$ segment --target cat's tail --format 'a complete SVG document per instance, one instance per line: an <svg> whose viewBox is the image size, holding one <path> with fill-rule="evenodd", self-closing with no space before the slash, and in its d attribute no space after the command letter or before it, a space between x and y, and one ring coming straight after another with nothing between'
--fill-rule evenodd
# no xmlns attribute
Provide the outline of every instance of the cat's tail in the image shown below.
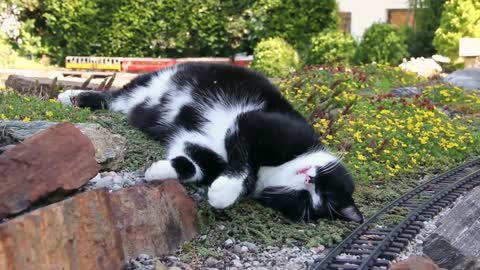
<svg viewBox="0 0 480 270"><path fill-rule="evenodd" d="M58 95L58 99L62 104L67 105L75 106L83 108L89 108L92 110L111 109L111 104L113 100L112 92L105 92L90 90L66 90Z"/></svg>

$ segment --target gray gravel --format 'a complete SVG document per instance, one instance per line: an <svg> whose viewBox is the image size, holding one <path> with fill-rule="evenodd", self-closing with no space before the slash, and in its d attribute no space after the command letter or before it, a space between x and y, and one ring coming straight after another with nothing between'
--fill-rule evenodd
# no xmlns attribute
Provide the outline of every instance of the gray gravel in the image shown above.
<svg viewBox="0 0 480 270"><path fill-rule="evenodd" d="M232 239L228 239L222 247L218 247L216 251L222 255L217 257L211 256L207 257L204 261L192 261L186 262L181 260L182 250L178 250L175 256L167 256L160 258L154 258L145 259L140 257L130 260L127 264L126 270L137 270L150 269L149 267L153 265L152 261L159 260L162 264L163 269L174 270L180 269L185 270L195 269L208 270L222 269L235 270L245 269L248 270L278 270L282 269L295 270L310 269L324 257L325 248L322 246L315 248L308 248L295 246L291 247L285 247L263 246Z"/></svg>

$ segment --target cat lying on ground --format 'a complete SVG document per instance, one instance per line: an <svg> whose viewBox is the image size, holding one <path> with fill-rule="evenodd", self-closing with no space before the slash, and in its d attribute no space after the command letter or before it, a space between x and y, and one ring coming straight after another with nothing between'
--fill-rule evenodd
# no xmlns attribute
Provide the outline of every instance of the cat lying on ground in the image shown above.
<svg viewBox="0 0 480 270"><path fill-rule="evenodd" d="M161 142L167 150L166 159L157 161L146 170L145 177L148 181L174 178L209 185L208 202L212 207L221 209L231 206L243 196L252 196L265 205L279 211L292 220L309 222L321 218L337 218L363 223L363 218L352 198L354 187L353 180L339 159L324 149L313 129L301 115L284 99L279 91L263 76L249 69L227 65L203 63L185 63L156 72L138 76L120 90L112 92L104 92L80 90L68 90L60 94L58 98L62 103L93 109L106 109L127 114L131 124Z"/></svg>

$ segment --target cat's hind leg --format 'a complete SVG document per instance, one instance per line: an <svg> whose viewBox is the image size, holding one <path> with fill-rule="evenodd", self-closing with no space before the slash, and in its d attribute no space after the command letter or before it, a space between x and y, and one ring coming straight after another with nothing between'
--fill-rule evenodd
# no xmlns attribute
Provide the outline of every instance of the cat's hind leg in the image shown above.
<svg viewBox="0 0 480 270"><path fill-rule="evenodd" d="M107 92L96 91L92 90L66 90L58 95L58 99L62 104L66 105L77 106L83 108L89 108L93 110L108 109L109 105L109 102L111 98L111 94Z"/></svg>

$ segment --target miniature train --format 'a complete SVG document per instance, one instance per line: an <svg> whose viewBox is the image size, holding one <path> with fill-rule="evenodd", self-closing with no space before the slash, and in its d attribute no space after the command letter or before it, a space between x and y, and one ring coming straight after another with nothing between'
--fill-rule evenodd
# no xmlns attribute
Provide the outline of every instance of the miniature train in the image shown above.
<svg viewBox="0 0 480 270"><path fill-rule="evenodd" d="M253 56L250 56L241 54L230 58L225 57L225 58L216 57L210 58L203 57L197 58L143 58L121 57L99 57L77 56L67 56L65 60L65 67L69 69L78 70L94 70L107 71L130 72L150 72L160 70L178 63L189 62L209 62L230 64L248 67L253 60Z"/></svg>

